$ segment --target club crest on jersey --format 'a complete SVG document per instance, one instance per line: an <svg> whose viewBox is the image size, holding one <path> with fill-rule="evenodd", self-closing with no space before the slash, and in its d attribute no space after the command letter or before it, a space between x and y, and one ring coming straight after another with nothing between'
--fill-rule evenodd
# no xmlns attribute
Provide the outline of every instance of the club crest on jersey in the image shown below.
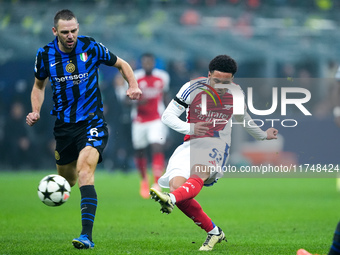
<svg viewBox="0 0 340 255"><path fill-rule="evenodd" d="M70 62L70 63L67 64L65 69L67 69L65 70L69 73L73 73L75 70L75 65L74 64Z"/></svg>
<svg viewBox="0 0 340 255"><path fill-rule="evenodd" d="M82 53L80 55L80 59L84 62L86 62L88 58L87 52Z"/></svg>
<svg viewBox="0 0 340 255"><path fill-rule="evenodd" d="M223 105L223 109L230 110L233 106L234 105Z"/></svg>
<svg viewBox="0 0 340 255"><path fill-rule="evenodd" d="M56 160L60 160L60 155L58 151L56 149L55 152L55 158Z"/></svg>

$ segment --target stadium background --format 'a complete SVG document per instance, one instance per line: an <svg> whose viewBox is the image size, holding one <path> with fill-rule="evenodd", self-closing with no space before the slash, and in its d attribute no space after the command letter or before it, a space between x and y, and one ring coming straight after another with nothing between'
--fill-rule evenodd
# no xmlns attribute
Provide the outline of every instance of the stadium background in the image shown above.
<svg viewBox="0 0 340 255"><path fill-rule="evenodd" d="M340 1L334 0L195 0L178 1L165 0L87 1L6 1L2 0L0 6L0 170L16 169L54 169L53 132L54 118L48 114L52 106L50 88L47 89L40 122L32 129L25 124L25 116L30 110L30 93L34 78L33 69L36 50L54 39L51 29L54 15L59 9L68 8L74 11L80 23L80 34L91 36L106 46L114 53L126 60L135 68L140 67L139 56L145 52L153 52L157 57L157 66L170 72L171 82L170 88L172 96L176 93L182 84L191 78L207 75L207 64L217 54L229 54L240 64L236 79L245 89L248 85L254 87L254 106L266 107L271 98L271 86L286 86L288 81L296 80L295 86L304 87L311 91L312 98L307 107L314 115L305 117L293 108L286 117L290 119L297 119L299 123L296 128L284 128L277 126L283 138L268 150L285 156L274 163L338 163L338 144L340 133L333 121L330 100L333 86L338 86L333 78L340 60L340 40L339 19ZM133 169L132 151L129 140L129 108L118 103L113 87L116 71L101 65L101 86L111 137L105 152L105 162L99 166L111 170L121 168L127 171ZM244 158L243 152L254 147L252 139L237 126L234 136L232 164L251 163L251 158ZM181 140L182 136L172 133L166 149L168 156ZM263 149L263 161L266 162L268 147ZM274 114L271 118L284 118ZM255 145L257 152L263 147ZM266 123L264 128L268 128L270 123Z"/></svg>

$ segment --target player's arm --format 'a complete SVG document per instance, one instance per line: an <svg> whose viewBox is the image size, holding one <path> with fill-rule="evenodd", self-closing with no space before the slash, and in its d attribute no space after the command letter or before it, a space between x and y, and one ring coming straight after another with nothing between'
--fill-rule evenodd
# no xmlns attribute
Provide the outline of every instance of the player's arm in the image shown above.
<svg viewBox="0 0 340 255"><path fill-rule="evenodd" d="M185 96L186 92L190 87L191 82L187 82L187 83L183 85L179 91L176 96L169 104L165 110L162 115L162 120L164 124L176 131L183 134L188 135L195 135L200 136L204 135L209 129L208 125L211 124L206 122L190 123L183 121L179 118L184 111L188 108L191 103L191 101L195 96Z"/></svg>
<svg viewBox="0 0 340 255"><path fill-rule="evenodd" d="M176 98L171 101L163 113L161 118L163 123L172 129L180 133L187 135L195 135L200 136L205 135L205 134L209 129L207 126L211 124L211 123L206 122L190 123L183 121L179 118L188 106L186 104L176 97Z"/></svg>
<svg viewBox="0 0 340 255"><path fill-rule="evenodd" d="M115 64L114 65L119 71L124 79L128 82L129 86L126 93L130 98L131 99L139 99L142 93L138 86L138 84L136 80L132 69L130 65L124 60L118 57L117 56L117 60Z"/></svg>
<svg viewBox="0 0 340 255"><path fill-rule="evenodd" d="M244 115L234 115L234 118L239 122L244 123L244 127L249 134L253 136L256 140L262 140L266 139L268 140L277 139L278 130L274 128L269 128L265 131L264 131L259 127L256 125L255 124L250 116L246 111ZM252 125L248 125L248 123L252 123Z"/></svg>
<svg viewBox="0 0 340 255"><path fill-rule="evenodd" d="M194 129L192 125L194 125L183 121L179 118L188 106L188 105L181 101L176 97L175 99L171 100L171 101L163 113L161 118L163 123L174 130L180 133L185 134L193 134L190 132L194 130Z"/></svg>
<svg viewBox="0 0 340 255"><path fill-rule="evenodd" d="M40 118L40 113L43 102L44 102L45 90L47 82L47 79L42 80L35 78L35 81L32 89L31 96L32 112L29 113L26 118L26 122L29 126L33 126Z"/></svg>

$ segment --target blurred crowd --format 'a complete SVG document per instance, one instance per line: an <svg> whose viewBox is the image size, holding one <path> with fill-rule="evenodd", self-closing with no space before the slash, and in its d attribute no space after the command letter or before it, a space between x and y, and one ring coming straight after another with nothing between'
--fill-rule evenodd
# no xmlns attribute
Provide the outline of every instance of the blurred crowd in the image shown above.
<svg viewBox="0 0 340 255"><path fill-rule="evenodd" d="M116 0L116 4L129 5L133 4L140 7L143 6L147 6L151 4L176 5L180 4L181 5L185 4L189 5L193 5L213 6L219 4L226 4L239 5L246 6L250 8L259 8L265 6L279 6L310 8L312 9L317 8L323 10L328 10L335 6L339 6L339 2L336 0ZM74 2L80 3L84 3L88 2L93 3L110 3L110 0L75 0ZM10 3L17 4L21 2L25 2L25 0L0 0L0 3ZM49 2L59 3L68 2L65 0L52 0ZM44 0L34 0L35 3L44 2Z"/></svg>

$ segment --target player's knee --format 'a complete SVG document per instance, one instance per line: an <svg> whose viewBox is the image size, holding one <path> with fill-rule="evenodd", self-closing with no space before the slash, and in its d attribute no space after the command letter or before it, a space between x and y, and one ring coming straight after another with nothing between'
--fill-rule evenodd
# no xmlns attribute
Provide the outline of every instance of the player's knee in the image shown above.
<svg viewBox="0 0 340 255"><path fill-rule="evenodd" d="M172 192L179 188L181 185L170 185L170 192Z"/></svg>
<svg viewBox="0 0 340 255"><path fill-rule="evenodd" d="M203 165L194 165L191 170L191 178L200 178L204 181L208 179L210 176L210 171L208 167Z"/></svg>
<svg viewBox="0 0 340 255"><path fill-rule="evenodd" d="M86 169L81 169L78 173L78 181L80 186L87 185L93 185L94 183L94 172L93 170L89 168L84 168Z"/></svg>
<svg viewBox="0 0 340 255"><path fill-rule="evenodd" d="M177 189L185 183L187 179L183 177L173 177L175 178L171 179L169 184L170 188L170 192L172 192Z"/></svg>

